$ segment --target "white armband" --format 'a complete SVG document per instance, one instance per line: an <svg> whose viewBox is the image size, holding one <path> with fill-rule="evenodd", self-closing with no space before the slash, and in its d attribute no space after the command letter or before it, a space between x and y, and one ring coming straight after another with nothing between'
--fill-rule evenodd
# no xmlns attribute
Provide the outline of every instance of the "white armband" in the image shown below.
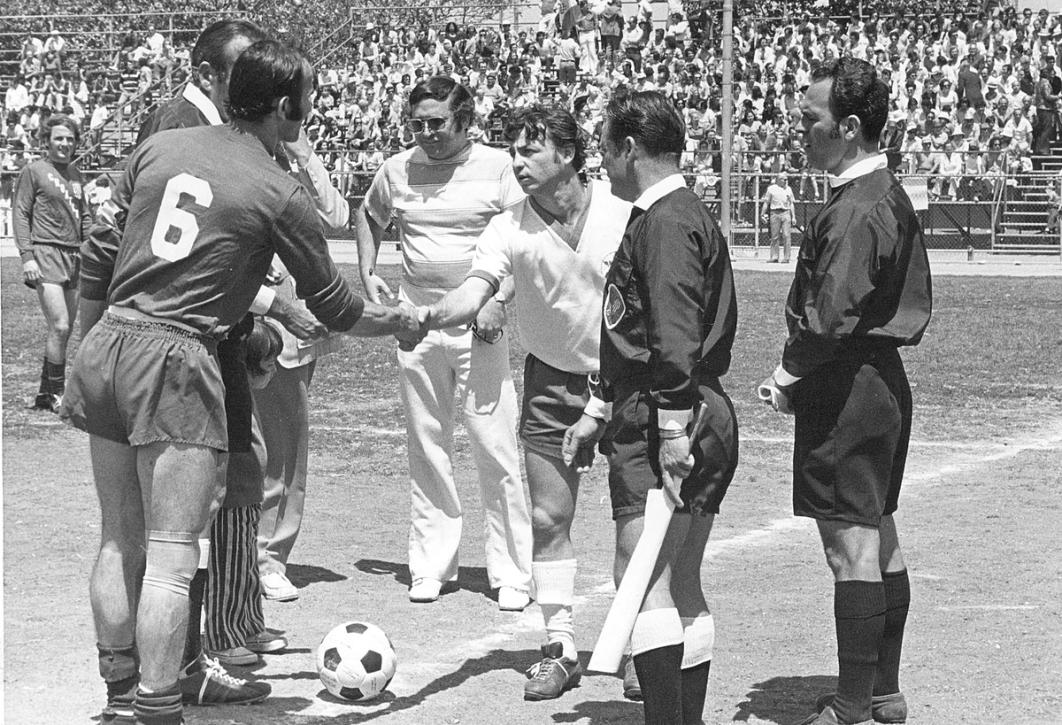
<svg viewBox="0 0 1062 725"><path fill-rule="evenodd" d="M583 413L587 416L608 422L611 418L612 414L612 403L604 401L591 395L584 409Z"/></svg>
<svg viewBox="0 0 1062 725"><path fill-rule="evenodd" d="M782 364L779 364L772 376L775 381L779 386L786 387L792 386L802 378L791 375L783 368Z"/></svg>
<svg viewBox="0 0 1062 725"><path fill-rule="evenodd" d="M259 315L265 315L272 306L276 296L275 289L265 286L261 286L249 310L252 314Z"/></svg>
<svg viewBox="0 0 1062 725"><path fill-rule="evenodd" d="M685 432L688 424L692 416L692 412L688 409L678 410L674 410L658 409L657 413L658 421L658 429L662 431L666 430L681 431Z"/></svg>

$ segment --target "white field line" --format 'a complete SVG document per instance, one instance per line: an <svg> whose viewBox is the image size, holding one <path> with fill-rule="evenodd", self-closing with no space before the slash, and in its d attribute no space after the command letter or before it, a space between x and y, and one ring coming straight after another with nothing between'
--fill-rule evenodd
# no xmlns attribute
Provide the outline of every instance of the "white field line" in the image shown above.
<svg viewBox="0 0 1062 725"><path fill-rule="evenodd" d="M935 608L940 611L952 612L957 611L1001 611L1024 610L1035 610L1040 608L1039 605L1015 605L993 604L984 604L980 605L946 605Z"/></svg>
<svg viewBox="0 0 1062 725"><path fill-rule="evenodd" d="M402 664L389 688L398 697L414 694L424 682L450 672L462 662L484 656L497 649L504 648L516 634L542 630L541 613L533 606L518 615L502 631L495 631L478 638L461 642L441 653L437 660ZM1041 429L1042 433L979 447L983 449L994 449L984 455L958 463L948 463L929 470L907 474L906 482L922 482L945 477L964 470L1015 457L1029 450L1050 450L1062 447L1062 418ZM776 519L762 527L726 538L709 542L708 558L766 545L793 530L813 527L812 520L789 516ZM574 606L577 611L592 599L611 598L615 592L611 577L603 577L588 593L576 596ZM314 699L309 706L297 712L301 716L337 716L350 711L348 706ZM938 608L944 611L961 610L1001 611L1035 609L1035 605L986 604ZM593 631L585 631L581 639L584 643L593 641L597 637ZM377 707L360 711L385 713L387 705L383 702Z"/></svg>
<svg viewBox="0 0 1062 725"><path fill-rule="evenodd" d="M1007 443L996 443L938 440L911 440L910 448L935 448L984 451L988 448L1002 450L1010 448ZM362 436L369 436L385 438L405 437L408 433L403 429L379 428L358 426L314 425L311 430L316 430L337 433L353 433ZM784 444L791 444L793 440L791 436L772 437L768 436L741 436L741 443ZM455 437L468 437L462 426L456 426L454 432Z"/></svg>

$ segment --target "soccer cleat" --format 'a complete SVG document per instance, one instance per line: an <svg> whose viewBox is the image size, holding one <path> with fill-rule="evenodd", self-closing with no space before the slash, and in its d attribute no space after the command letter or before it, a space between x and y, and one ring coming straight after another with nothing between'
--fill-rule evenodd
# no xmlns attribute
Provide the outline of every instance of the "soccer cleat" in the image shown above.
<svg viewBox="0 0 1062 725"><path fill-rule="evenodd" d="M289 643L280 631L268 629L262 631L248 637L245 643L245 647L252 652L257 653L270 653L279 651L285 649Z"/></svg>
<svg viewBox="0 0 1062 725"><path fill-rule="evenodd" d="M640 685L637 675L632 657L628 655L624 658L623 669L623 694L625 698L634 701L640 701L643 699Z"/></svg>
<svg viewBox="0 0 1062 725"><path fill-rule="evenodd" d="M230 675L217 660L204 654L183 668L179 676L179 683L184 703L198 705L224 705L251 704L263 701L271 693L271 686L266 683L250 681Z"/></svg>
<svg viewBox="0 0 1062 725"><path fill-rule="evenodd" d="M124 692L111 692L112 684L108 682L108 701L100 716L100 723L104 725L135 725L136 721L134 710L134 706L136 695L137 685L133 684L131 688Z"/></svg>
<svg viewBox="0 0 1062 725"><path fill-rule="evenodd" d="M427 578L418 578L413 581L408 593L409 601L416 603L429 603L438 600L441 589L441 581L437 579Z"/></svg>
<svg viewBox="0 0 1062 725"><path fill-rule="evenodd" d="M513 587L505 586L499 587L497 600L499 610L517 612L522 611L530 604L530 597L527 591Z"/></svg>
<svg viewBox="0 0 1062 725"><path fill-rule="evenodd" d="M578 660L563 658L563 643L553 642L542 646L543 660L528 669L527 674L530 679L524 686L524 700L538 701L558 698L565 690L578 686L583 670Z"/></svg>
<svg viewBox="0 0 1062 725"><path fill-rule="evenodd" d="M831 705L827 705L822 711L811 715L798 723L798 725L873 725L873 720L868 720L849 724L841 723Z"/></svg>
<svg viewBox="0 0 1062 725"><path fill-rule="evenodd" d="M898 692L891 694L872 697L872 717L874 722L890 725L899 725L906 722L908 713L907 703L902 693ZM825 707L832 705L836 693L829 693L821 696L816 700L816 710L821 712Z"/></svg>
<svg viewBox="0 0 1062 725"><path fill-rule="evenodd" d="M299 591L282 572L270 572L260 576L260 581L263 591L264 598L268 600L282 602L293 601L299 599Z"/></svg>
<svg viewBox="0 0 1062 725"><path fill-rule="evenodd" d="M208 650L207 655L213 657L224 666L247 666L257 664L260 660L258 654L248 648L241 646L221 650Z"/></svg>
<svg viewBox="0 0 1062 725"><path fill-rule="evenodd" d="M49 393L38 393L35 398L34 403L31 409L56 413L59 411L62 401L61 396Z"/></svg>

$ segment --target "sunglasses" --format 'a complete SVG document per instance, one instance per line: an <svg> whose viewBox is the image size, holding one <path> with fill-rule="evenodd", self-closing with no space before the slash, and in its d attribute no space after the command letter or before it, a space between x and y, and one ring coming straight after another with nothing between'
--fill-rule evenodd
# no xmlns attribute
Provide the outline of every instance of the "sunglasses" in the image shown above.
<svg viewBox="0 0 1062 725"><path fill-rule="evenodd" d="M433 132L442 129L450 119L446 118L437 118L415 119L416 118L407 120L406 125L408 129L414 133L423 133L426 129Z"/></svg>

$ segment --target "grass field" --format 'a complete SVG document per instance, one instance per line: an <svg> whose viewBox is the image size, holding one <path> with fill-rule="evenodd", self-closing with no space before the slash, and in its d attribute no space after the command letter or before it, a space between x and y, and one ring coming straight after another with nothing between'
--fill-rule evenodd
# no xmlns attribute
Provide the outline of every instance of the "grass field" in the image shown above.
<svg viewBox="0 0 1062 725"><path fill-rule="evenodd" d="M921 346L905 353L916 409L909 472L897 517L912 575L913 600L901 681L910 703L912 724L1062 723L1062 565L1060 559L1062 448L1062 284L1058 278L937 277L935 317ZM641 723L640 706L622 700L618 678L594 675L556 701L526 704L521 698L524 669L536 661L542 620L535 604L522 613L500 613L487 596L479 506L467 439L459 432L454 453L467 514L459 590L430 605L411 605L406 598L407 469L393 340L355 340L319 365L311 397L311 472L305 524L289 571L303 593L298 603L266 605L268 625L286 630L292 646L250 672L274 685L274 697L254 708L189 708L188 723L275 725L497 723ZM781 307L789 276L739 270L740 323L731 372L723 381L737 408L742 436L741 464L714 531L704 572L719 631L704 722L790 723L805 716L817 694L832 687L835 668L830 580L811 522L790 516L789 482L791 421L754 401L753 387L775 365L784 335ZM43 329L35 299L19 282L17 259L3 259L0 282L2 313L4 556L4 723L36 725L92 722L103 705L86 587L98 537L98 515L84 436L59 424L52 416L27 411L39 372ZM385 697L363 706L339 702L325 693L314 671L312 652L329 627L352 617L369 620L385 628L398 649L399 671ZM582 485L574 535L579 556L577 637L586 660L611 598L612 528L602 459ZM523 356L515 343L511 354L517 382Z"/></svg>

